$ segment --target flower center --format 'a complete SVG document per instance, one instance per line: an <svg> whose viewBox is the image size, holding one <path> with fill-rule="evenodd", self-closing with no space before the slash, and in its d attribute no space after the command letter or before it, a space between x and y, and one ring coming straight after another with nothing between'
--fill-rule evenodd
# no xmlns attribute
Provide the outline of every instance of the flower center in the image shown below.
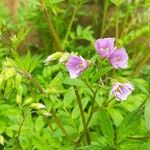
<svg viewBox="0 0 150 150"><path fill-rule="evenodd" d="M122 93L120 84L117 89L115 91L119 93L120 95Z"/></svg>
<svg viewBox="0 0 150 150"><path fill-rule="evenodd" d="M101 48L102 51L108 51L108 48Z"/></svg>
<svg viewBox="0 0 150 150"><path fill-rule="evenodd" d="M117 56L116 59L116 61L121 61L121 57L119 56Z"/></svg>
<svg viewBox="0 0 150 150"><path fill-rule="evenodd" d="M75 68L80 69L84 67L82 62L80 62L77 66L77 67Z"/></svg>

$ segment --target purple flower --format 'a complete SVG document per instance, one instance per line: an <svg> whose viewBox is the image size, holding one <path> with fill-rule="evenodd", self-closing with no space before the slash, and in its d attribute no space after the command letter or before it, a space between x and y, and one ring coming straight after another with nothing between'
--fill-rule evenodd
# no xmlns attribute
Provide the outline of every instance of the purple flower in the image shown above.
<svg viewBox="0 0 150 150"><path fill-rule="evenodd" d="M67 69L69 72L71 80L72 79L79 77L82 72L89 66L88 62L83 58L80 56L79 57L74 55L71 55L68 60L66 64Z"/></svg>
<svg viewBox="0 0 150 150"><path fill-rule="evenodd" d="M103 38L105 39L100 39L96 40L95 45L96 50L99 54L99 56L100 54L102 58L109 58L109 57L113 52L115 49L114 44L115 38Z"/></svg>
<svg viewBox="0 0 150 150"><path fill-rule="evenodd" d="M120 83L118 82L114 84L112 88L111 93L115 96L118 101L125 100L126 100L129 95L131 94L134 89L134 86L130 83Z"/></svg>
<svg viewBox="0 0 150 150"><path fill-rule="evenodd" d="M114 51L109 58L109 60L113 67L117 69L120 68L127 68L128 66L128 56L125 49L124 48L120 48L120 49Z"/></svg>

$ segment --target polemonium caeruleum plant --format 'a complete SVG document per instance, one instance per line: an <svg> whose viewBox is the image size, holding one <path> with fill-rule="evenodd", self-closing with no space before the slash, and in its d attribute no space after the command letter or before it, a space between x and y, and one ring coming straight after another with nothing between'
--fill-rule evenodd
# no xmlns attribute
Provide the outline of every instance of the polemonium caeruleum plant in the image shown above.
<svg viewBox="0 0 150 150"><path fill-rule="evenodd" d="M2 14L0 18L0 63L1 69L0 78L0 149L31 150L47 150L51 149L66 150L117 150L132 150L136 149L149 150L149 138L150 122L149 116L150 112L149 93L149 65L144 66L149 60L150 56L147 50L149 49L148 38L149 29L148 22L148 16L149 12L144 10L148 8L148 1L140 1L136 0L132 2L116 0L95 0L87 2L87 0L71 0L67 1L59 0L32 0L26 5L26 1L21 1L17 15L12 23L10 13L0 5L0 14ZM26 49L32 51L24 55ZM52 54L42 63L45 58L48 54ZM95 37L101 37L94 43ZM21 57L15 52L19 50ZM90 13L86 12L90 7Z"/></svg>

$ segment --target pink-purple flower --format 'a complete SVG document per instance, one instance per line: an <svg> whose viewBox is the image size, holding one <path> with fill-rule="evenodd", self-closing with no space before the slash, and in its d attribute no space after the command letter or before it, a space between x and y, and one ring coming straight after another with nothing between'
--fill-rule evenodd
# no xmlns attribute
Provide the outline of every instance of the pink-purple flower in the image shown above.
<svg viewBox="0 0 150 150"><path fill-rule="evenodd" d="M109 58L111 54L112 54L115 49L114 44L115 38L106 38L102 39L97 39L95 43L95 46L96 50L102 58Z"/></svg>
<svg viewBox="0 0 150 150"><path fill-rule="evenodd" d="M110 55L109 60L112 65L115 69L123 68L127 68L128 66L128 56L125 49L123 48L119 48L121 49L116 50Z"/></svg>
<svg viewBox="0 0 150 150"><path fill-rule="evenodd" d="M68 60L66 64L66 67L69 73L71 79L73 79L79 77L81 74L89 65L88 61L83 58L84 57L79 56L71 55Z"/></svg>
<svg viewBox="0 0 150 150"><path fill-rule="evenodd" d="M114 83L114 84L112 88L111 93L115 96L118 101L125 100L127 99L130 94L131 94L134 89L134 86L130 83L123 83L118 82Z"/></svg>

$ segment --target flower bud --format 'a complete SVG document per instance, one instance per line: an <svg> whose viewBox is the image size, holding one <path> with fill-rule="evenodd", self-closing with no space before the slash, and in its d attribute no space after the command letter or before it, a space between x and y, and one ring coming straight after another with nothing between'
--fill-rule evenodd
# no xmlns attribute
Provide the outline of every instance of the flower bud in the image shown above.
<svg viewBox="0 0 150 150"><path fill-rule="evenodd" d="M64 53L63 53L59 60L59 63L66 63L70 55L70 53L66 52Z"/></svg>
<svg viewBox="0 0 150 150"><path fill-rule="evenodd" d="M43 109L47 107L41 103L33 103L31 106L31 108L36 109Z"/></svg>
<svg viewBox="0 0 150 150"><path fill-rule="evenodd" d="M0 89L2 89L4 84L4 81L5 79L3 75L0 75Z"/></svg>
<svg viewBox="0 0 150 150"><path fill-rule="evenodd" d="M64 53L60 52L55 52L57 53L54 53L47 57L48 58L44 61L45 65L49 64L51 61L59 59L62 55Z"/></svg>
<svg viewBox="0 0 150 150"><path fill-rule="evenodd" d="M21 83L22 78L20 74L17 74L15 80L15 86L18 87Z"/></svg>
<svg viewBox="0 0 150 150"><path fill-rule="evenodd" d="M39 112L43 115L47 117L52 116L52 114L47 111L43 110L42 110Z"/></svg>
<svg viewBox="0 0 150 150"><path fill-rule="evenodd" d="M15 64L14 60L10 59L11 58L6 58L6 60L8 60L3 63L5 67L14 67L15 65Z"/></svg>
<svg viewBox="0 0 150 150"><path fill-rule="evenodd" d="M22 100L22 95L21 97L18 93L16 96L16 102L17 104L21 104Z"/></svg>
<svg viewBox="0 0 150 150"><path fill-rule="evenodd" d="M4 138L1 134L0 137L0 144L4 146L4 142L5 142Z"/></svg>
<svg viewBox="0 0 150 150"><path fill-rule="evenodd" d="M14 68L7 68L9 69L5 69L4 73L5 71L5 75L6 79L8 79L12 77L16 74L16 72Z"/></svg>

